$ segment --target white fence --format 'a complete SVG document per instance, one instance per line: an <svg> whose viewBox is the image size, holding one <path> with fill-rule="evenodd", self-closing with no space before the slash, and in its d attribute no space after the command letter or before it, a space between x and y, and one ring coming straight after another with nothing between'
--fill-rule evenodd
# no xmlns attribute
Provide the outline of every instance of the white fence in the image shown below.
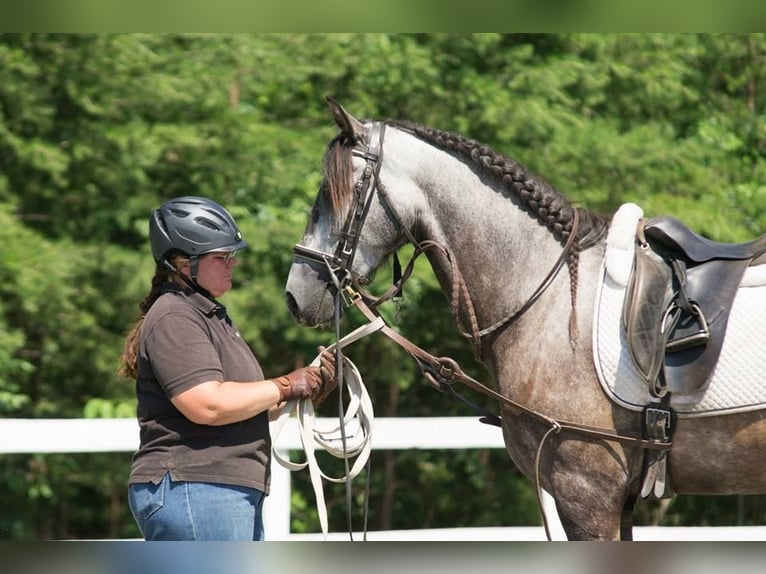
<svg viewBox="0 0 766 574"><path fill-rule="evenodd" d="M0 454L26 453L134 452L138 445L138 424L132 419L0 419ZM466 449L503 448L502 434L498 428L480 423L476 417L426 417L422 418L376 418L371 448L378 450L424 449ZM373 532L366 533L369 541L441 540L487 541L492 540L520 541L546 540L543 526L529 527L479 528L445 528L430 530ZM294 534L290 532L290 472L275 462L272 469L272 491L264 506L265 529L269 540L322 540L322 534ZM752 527L681 528L659 527L637 527L634 532L636 540L766 540L766 527ZM302 449L296 420L291 419L282 431L275 446L280 452ZM553 540L565 540L564 536L550 505L550 499L546 497L544 502ZM329 533L327 540L349 540L349 533ZM354 533L353 540L361 540L360 534Z"/></svg>
<svg viewBox="0 0 766 574"><path fill-rule="evenodd" d="M22 453L134 452L138 446L139 438L137 420L131 419L0 419L0 454ZM373 449L392 449L503 448L500 429L486 425L471 417L424 418L376 418L372 444ZM291 472L274 461L272 468L272 488L264 508L264 523L268 538L272 540L283 540L294 537L290 532L290 492ZM279 434L275 447L286 459L288 450L301 450L302 446L296 419L291 418ZM318 419L319 426L330 426L329 421Z"/></svg>

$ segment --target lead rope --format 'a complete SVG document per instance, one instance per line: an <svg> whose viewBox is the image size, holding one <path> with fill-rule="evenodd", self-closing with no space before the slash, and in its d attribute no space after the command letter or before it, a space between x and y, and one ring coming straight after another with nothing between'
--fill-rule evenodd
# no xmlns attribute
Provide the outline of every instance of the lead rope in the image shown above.
<svg viewBox="0 0 766 574"><path fill-rule="evenodd" d="M343 422L344 418L343 413L344 369L336 369L336 385L338 393L338 420ZM349 539L353 542L353 528L351 516L351 479L345 480L346 508L347 530L349 535ZM346 429L345 424L339 424L342 448L342 456L344 463L345 477L350 476L348 448ZM334 321L336 342L340 340L340 332L341 310L340 308L341 298L337 295L334 300ZM335 365L343 365L343 355L341 346L336 344L335 351Z"/></svg>
<svg viewBox="0 0 766 574"><path fill-rule="evenodd" d="M343 380L349 396L349 404L340 418L330 427L320 428L310 399L293 400L284 405L272 427L272 440L274 445L290 415L296 410L300 436L306 458L305 462L293 462L282 457L277 449L273 449L274 459L282 466L292 471L299 471L308 467L315 495L321 530L326 541L328 532L328 521L322 479L335 483L348 483L360 473L369 460L371 449L371 437L374 421L373 405L358 369L348 357L343 357ZM342 477L329 476L320 467L316 458L316 448L321 448L334 457L346 460L357 457L353 464ZM326 350L332 352L341 349L364 337L381 329L384 325L383 318L357 328ZM320 366L320 355L316 356L310 366Z"/></svg>

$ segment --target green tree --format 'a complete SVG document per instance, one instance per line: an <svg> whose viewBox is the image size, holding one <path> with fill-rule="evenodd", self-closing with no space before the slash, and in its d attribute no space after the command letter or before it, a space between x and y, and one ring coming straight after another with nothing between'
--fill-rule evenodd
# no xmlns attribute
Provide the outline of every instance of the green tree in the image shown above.
<svg viewBox="0 0 766 574"><path fill-rule="evenodd" d="M468 135L520 161L581 205L608 213L627 200L640 204L648 215L670 212L715 240L744 241L762 233L766 223L763 73L766 37L758 34L345 34L0 34L0 412L7 417L130 417L134 408L133 385L116 374L123 338L135 319L153 270L146 243L149 212L170 196L204 194L231 208L250 244L226 302L269 374L279 373L311 359L332 332L298 328L284 306L283 283L321 178L322 150L337 131L326 110L324 95L333 95L358 116L407 119ZM520 476L504 452L375 452L372 463L371 525L379 528L536 523L534 488ZM130 454L2 456L0 485L7 494L0 503L0 538L19 539L137 535L124 498ZM361 366L379 416L469 415L470 410L427 385L405 353L379 336L357 343L349 354ZM420 263L407 287L398 328L431 353L453 356L470 375L490 383L468 344L453 328L449 309L426 263ZM675 500L661 516L673 524L756 520L730 497ZM307 475L296 475L294 530L319 529ZM333 530L345 529L345 490L327 492ZM657 507L643 504L638 517L648 522L661 515ZM372 288L382 292L390 278L382 270ZM426 501L412 496L426 487L435 494ZM350 330L362 319L351 313L343 325ZM747 505L756 509L762 500L753 496ZM383 311L392 321L396 311L387 305ZM482 397L468 397L489 408Z"/></svg>

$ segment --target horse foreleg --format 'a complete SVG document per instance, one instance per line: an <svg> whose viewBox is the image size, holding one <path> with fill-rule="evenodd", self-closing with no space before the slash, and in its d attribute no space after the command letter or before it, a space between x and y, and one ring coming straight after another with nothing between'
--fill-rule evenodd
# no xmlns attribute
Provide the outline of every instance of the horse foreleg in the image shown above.
<svg viewBox="0 0 766 574"><path fill-rule="evenodd" d="M622 540L628 541L633 540L633 514L637 496L629 495L620 506L618 495L609 496L609 493L602 491L599 495L594 496L581 493L559 492L556 501L557 513L566 536L569 541L580 540L588 541L599 540L613 541Z"/></svg>
<svg viewBox="0 0 766 574"><path fill-rule="evenodd" d="M632 540L632 514L636 496L626 492L627 488L621 468L613 458L602 458L596 465L595 461L587 467L589 472L585 473L579 468L572 465L566 472L561 472L560 466L553 475L552 493L556 500L557 511L568 540Z"/></svg>
<svg viewBox="0 0 766 574"><path fill-rule="evenodd" d="M633 511L638 498L634 495L630 495L625 501L620 510L618 503L614 503L614 508L604 504L606 496L601 497L600 504L593 505L590 510L582 504L582 498L573 503L565 498L556 500L556 509L563 529L569 541L591 541L598 540L615 541L620 540L629 541L633 540Z"/></svg>

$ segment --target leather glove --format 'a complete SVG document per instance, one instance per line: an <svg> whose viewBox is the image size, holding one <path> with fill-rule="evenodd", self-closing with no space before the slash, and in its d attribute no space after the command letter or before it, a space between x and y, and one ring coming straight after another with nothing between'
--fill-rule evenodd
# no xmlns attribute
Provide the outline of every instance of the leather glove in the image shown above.
<svg viewBox="0 0 766 574"><path fill-rule="evenodd" d="M320 363L321 387L318 394L314 399L314 403L318 405L325 400L330 393L337 387L337 382L336 359L335 351L327 351L324 346L319 346L318 349L320 356Z"/></svg>
<svg viewBox="0 0 766 574"><path fill-rule="evenodd" d="M322 376L319 367L304 367L272 380L278 388L280 393L280 402L288 401L306 398L313 398L320 392L322 385Z"/></svg>

